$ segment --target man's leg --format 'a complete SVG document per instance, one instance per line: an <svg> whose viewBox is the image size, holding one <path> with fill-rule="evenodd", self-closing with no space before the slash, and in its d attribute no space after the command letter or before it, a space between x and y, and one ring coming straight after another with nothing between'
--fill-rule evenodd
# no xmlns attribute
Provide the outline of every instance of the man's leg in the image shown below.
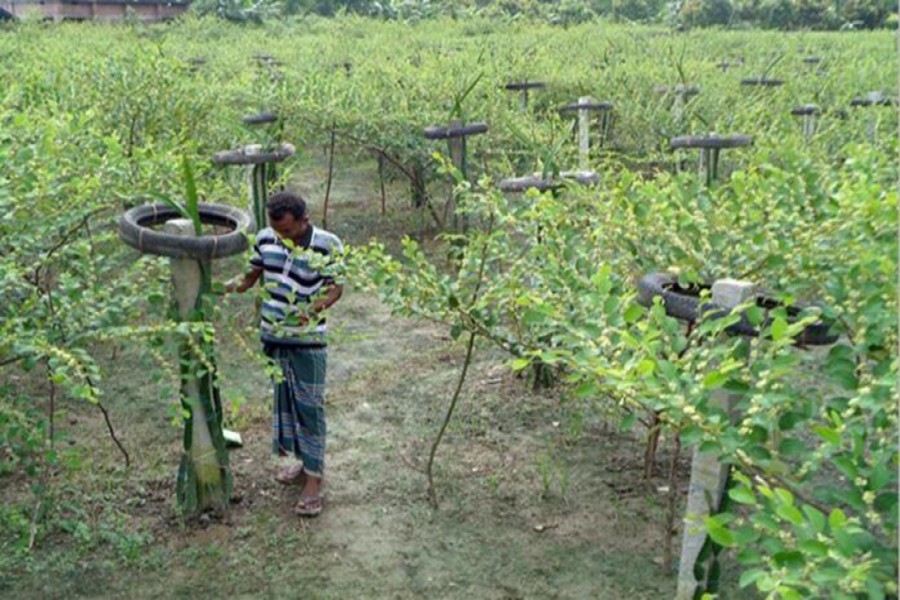
<svg viewBox="0 0 900 600"><path fill-rule="evenodd" d="M295 462L279 471L275 477L277 482L287 485L305 485L305 476L299 443L296 434L298 426L298 418L294 401L295 377L292 373L293 367L290 360L290 351L282 347L268 346L266 353L280 370L281 377L273 382L274 391L273 414L273 452L276 456L283 457L292 456Z"/></svg>
<svg viewBox="0 0 900 600"><path fill-rule="evenodd" d="M303 348L295 351L292 363L295 378L294 401L298 424L296 439L307 477L298 506L298 513L310 515L318 514L321 510L321 481L324 474L324 461L327 432L324 402L326 369L327 365L327 350L323 348Z"/></svg>

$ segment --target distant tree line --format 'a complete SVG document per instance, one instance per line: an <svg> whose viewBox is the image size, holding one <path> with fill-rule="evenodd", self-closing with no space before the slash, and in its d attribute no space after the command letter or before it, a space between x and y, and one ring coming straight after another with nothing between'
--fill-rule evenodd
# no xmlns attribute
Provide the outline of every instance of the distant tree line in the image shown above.
<svg viewBox="0 0 900 600"><path fill-rule="evenodd" d="M411 21L441 17L459 18L474 17L529 19L563 25L585 22L600 17L619 21L636 22L686 27L720 27L741 28L831 30L892 28L898 27L897 0L195 0L193 9L202 14L214 14L229 20L242 22L259 21L274 16L314 14L326 17L349 13L388 19Z"/></svg>

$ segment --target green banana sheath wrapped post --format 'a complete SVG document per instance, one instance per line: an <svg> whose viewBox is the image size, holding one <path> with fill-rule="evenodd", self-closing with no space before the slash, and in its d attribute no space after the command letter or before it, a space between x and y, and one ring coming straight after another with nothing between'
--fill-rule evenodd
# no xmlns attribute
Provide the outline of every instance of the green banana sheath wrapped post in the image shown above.
<svg viewBox="0 0 900 600"><path fill-rule="evenodd" d="M186 516L210 509L222 511L227 509L232 483L228 463L228 457L222 426L222 407L219 391L215 381L215 367L211 337L205 335L200 331L193 330L187 333L178 346L181 380L181 402L185 412L184 449L178 474L176 493L179 505ZM170 258L174 291L173 310L176 320L182 323L202 323L208 320L210 310L209 295L211 290L210 261L196 258ZM171 235L195 236L193 221L186 219L175 219L165 223L165 232Z"/></svg>
<svg viewBox="0 0 900 600"><path fill-rule="evenodd" d="M211 292L211 261L244 252L248 244L246 233L251 223L250 215L230 206L200 203L189 164L185 160L186 198L184 203L167 198L165 203L142 205L128 210L119 220L118 227L121 240L141 253L170 257L173 284L172 315L179 333L180 398L185 418L184 447L176 485L177 503L183 516L195 516L209 509L226 511L232 486L226 447L226 433L222 429L223 415L213 355L214 336L209 322L213 304ZM227 229L221 234L203 235L203 223Z"/></svg>

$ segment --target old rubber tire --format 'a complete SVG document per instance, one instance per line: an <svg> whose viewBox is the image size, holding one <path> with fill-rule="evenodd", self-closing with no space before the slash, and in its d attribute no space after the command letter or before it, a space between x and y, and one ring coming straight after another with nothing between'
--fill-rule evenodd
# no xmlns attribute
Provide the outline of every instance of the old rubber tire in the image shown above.
<svg viewBox="0 0 900 600"><path fill-rule="evenodd" d="M434 125L427 127L424 131L424 136L428 139L444 139L460 137L466 137L472 135L486 133L489 129L487 124L482 122L475 122L455 127L447 127Z"/></svg>
<svg viewBox="0 0 900 600"><path fill-rule="evenodd" d="M852 99L850 105L854 107L883 106L893 106L897 101L893 98L882 95L872 96L856 98Z"/></svg>
<svg viewBox="0 0 900 600"><path fill-rule="evenodd" d="M517 91L535 89L540 89L546 87L546 84L543 82L533 81L535 82L511 82L504 85L504 89L512 91Z"/></svg>
<svg viewBox="0 0 900 600"><path fill-rule="evenodd" d="M784 84L784 81L779 79L773 79L761 77L756 77L754 78L746 78L741 80L741 85L750 86L776 87Z"/></svg>
<svg viewBox="0 0 900 600"><path fill-rule="evenodd" d="M821 109L816 105L812 104L808 104L792 109L791 114L795 116L812 116L821 114Z"/></svg>
<svg viewBox="0 0 900 600"><path fill-rule="evenodd" d="M700 293L705 289L710 289L709 284L701 284L683 288L678 284L677 276L667 273L652 273L641 278L638 283L638 303L646 307L652 306L655 297L661 296L667 315L690 322L694 322L701 318L720 318L730 314L729 310L709 301L701 302ZM838 336L832 332L829 323L820 321L807 326L795 339L795 343L802 345L829 345L837 342ZM738 322L728 327L726 331L731 334L758 337L760 333L772 324L772 318L766 313L760 326L756 326L751 323L746 313L742 313ZM761 294L757 298L757 306L766 311L783 306L779 301ZM788 323L799 317L805 307L792 306L787 308Z"/></svg>
<svg viewBox="0 0 900 600"><path fill-rule="evenodd" d="M557 110L563 114L581 111L582 110L594 112L599 111L606 111L614 109L614 104L611 102L588 102L586 103L572 103L561 107Z"/></svg>
<svg viewBox="0 0 900 600"><path fill-rule="evenodd" d="M222 151L215 154L213 158L213 163L221 165L246 165L266 163L275 163L280 162L295 154L296 151L294 145L287 143L281 143L274 147L273 149L255 154L247 154L243 148L235 150Z"/></svg>
<svg viewBox="0 0 900 600"><path fill-rule="evenodd" d="M747 146L753 143L753 136L737 134L726 136L713 135L705 136L683 136L675 137L670 140L670 148L674 149L681 148L723 149Z"/></svg>
<svg viewBox="0 0 900 600"><path fill-rule="evenodd" d="M699 295L699 286L696 294L682 292L678 287L677 277L668 273L651 273L641 278L638 282L638 302L643 306L648 307L652 306L655 297L661 297L667 314L681 320L692 322L697 320L700 314L699 309L700 300Z"/></svg>
<svg viewBox="0 0 900 600"><path fill-rule="evenodd" d="M198 237L176 236L152 229L152 225L159 225L173 219L184 218L177 210L165 204L157 204L137 206L125 212L118 221L119 237L127 244L143 253L179 258L212 259L226 257L243 252L248 246L246 234L251 222L249 215L241 210L223 205L201 203L199 207L200 219L203 224L222 226L229 228L229 232L222 235L206 235Z"/></svg>
<svg viewBox="0 0 900 600"><path fill-rule="evenodd" d="M243 118L243 123L247 125L254 125L272 123L277 121L278 117L274 113L268 112L264 112L258 114L248 115Z"/></svg>
<svg viewBox="0 0 900 600"><path fill-rule="evenodd" d="M556 181L549 181L543 179L538 175L508 178L501 181L498 186L500 190L504 192L515 193L525 192L529 189L535 189L541 192L555 190L563 187L563 183Z"/></svg>

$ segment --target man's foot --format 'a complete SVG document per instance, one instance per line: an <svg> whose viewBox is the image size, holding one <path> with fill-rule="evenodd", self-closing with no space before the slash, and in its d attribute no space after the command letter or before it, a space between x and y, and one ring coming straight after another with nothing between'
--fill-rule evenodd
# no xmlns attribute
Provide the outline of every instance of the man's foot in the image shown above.
<svg viewBox="0 0 900 600"><path fill-rule="evenodd" d="M298 515L304 517L316 517L323 511L324 501L321 495L316 495L314 496L302 496L295 507L294 512Z"/></svg>
<svg viewBox="0 0 900 600"><path fill-rule="evenodd" d="M305 487L307 482L307 476L302 464L295 464L278 472L275 477L276 481L284 485L300 485Z"/></svg>

